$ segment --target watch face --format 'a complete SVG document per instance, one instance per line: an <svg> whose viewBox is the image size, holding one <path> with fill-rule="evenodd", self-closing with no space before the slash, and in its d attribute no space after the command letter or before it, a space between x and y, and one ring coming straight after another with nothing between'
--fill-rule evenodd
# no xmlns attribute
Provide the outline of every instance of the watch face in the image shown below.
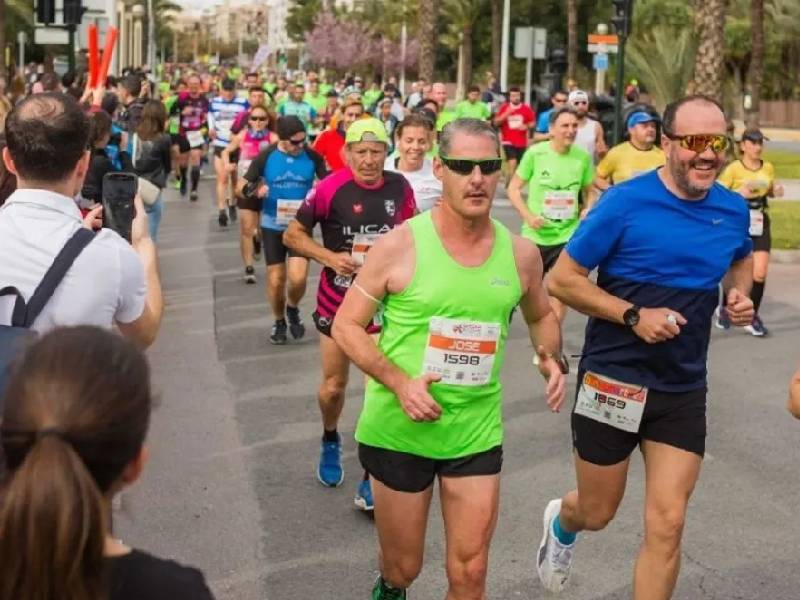
<svg viewBox="0 0 800 600"><path fill-rule="evenodd" d="M635 309L629 309L623 314L623 319L625 323L628 327L632 327L638 324L639 320L639 312Z"/></svg>

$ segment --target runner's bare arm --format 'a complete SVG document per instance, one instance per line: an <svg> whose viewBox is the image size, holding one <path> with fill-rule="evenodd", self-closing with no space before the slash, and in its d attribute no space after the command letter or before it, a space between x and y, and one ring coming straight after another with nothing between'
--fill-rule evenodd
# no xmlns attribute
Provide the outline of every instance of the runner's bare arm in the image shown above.
<svg viewBox="0 0 800 600"><path fill-rule="evenodd" d="M512 205L520 215L523 220L530 225L540 215L534 215L529 209L522 197L522 189L526 182L515 173L512 177L507 189L508 196Z"/></svg>
<svg viewBox="0 0 800 600"><path fill-rule="evenodd" d="M606 144L602 125L597 121L595 125L596 131L596 136L595 149L598 157L603 158L608 151L608 147Z"/></svg>
<svg viewBox="0 0 800 600"><path fill-rule="evenodd" d="M530 339L536 352L539 356L539 370L547 381L546 394L549 407L554 411L558 411L563 403L565 392L565 377L561 370L560 360L562 356L561 333L560 321L553 310L542 279L543 266L540 253L532 242L519 236L514 236L513 241L514 253L523 293L520 303L520 309L528 327Z"/></svg>
<svg viewBox="0 0 800 600"><path fill-rule="evenodd" d="M753 301L749 298L753 282L752 274L753 270L753 262L752 253L746 257L732 264L723 282L724 296L727 310L732 324L739 326L745 326L750 324L754 315Z"/></svg>
<svg viewBox="0 0 800 600"><path fill-rule="evenodd" d="M342 252L338 253L331 251L315 241L312 236L311 231L307 230L297 219L292 219L283 235L283 241L286 246L296 251L301 255L314 260L325 266L331 268L341 275L350 275L355 271L356 266L349 253Z"/></svg>
<svg viewBox="0 0 800 600"><path fill-rule="evenodd" d="M794 374L790 383L789 398L788 404L787 406L792 415L799 419L800 419L800 366Z"/></svg>
<svg viewBox="0 0 800 600"><path fill-rule="evenodd" d="M238 149L243 135L242 133L236 135L231 139L229 143L222 152L221 156L224 168L227 170L230 168L230 157L231 153Z"/></svg>

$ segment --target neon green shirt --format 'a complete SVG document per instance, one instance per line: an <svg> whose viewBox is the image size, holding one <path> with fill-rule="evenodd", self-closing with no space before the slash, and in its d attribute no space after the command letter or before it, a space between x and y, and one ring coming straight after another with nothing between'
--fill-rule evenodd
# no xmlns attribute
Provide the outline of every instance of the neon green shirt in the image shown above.
<svg viewBox="0 0 800 600"><path fill-rule="evenodd" d="M458 118L472 118L481 120L485 120L489 119L491 115L491 111L488 105L480 100L473 103L468 100L465 100L458 103L455 108L455 113Z"/></svg>
<svg viewBox="0 0 800 600"><path fill-rule="evenodd" d="M381 90L379 89L377 90L369 89L364 92L363 96L364 106L368 109L376 103L381 94Z"/></svg>
<svg viewBox="0 0 800 600"><path fill-rule="evenodd" d="M391 390L371 378L367 382L364 405L354 435L363 444L435 459L452 459L489 450L501 444L503 439L502 412L502 385L499 378L512 308L520 301L522 291L514 257L511 234L501 223L494 221L495 237L491 255L482 265L472 268L461 266L446 251L435 228L430 210L407 221L414 239L416 262L413 279L403 291L385 297L379 346L387 358L410 376L416 378L424 372L439 372L443 381L431 385L429 391L442 409L440 419L430 422L415 422L406 415Z"/></svg>
<svg viewBox="0 0 800 600"><path fill-rule="evenodd" d="M527 203L529 209L533 214L545 217L546 223L539 229L530 228L527 224L523 224L521 235L542 246L550 246L564 244L569 240L579 223L579 206L581 190L594 180L594 169L590 155L574 143L565 154L560 154L552 149L550 142L543 142L528 148L521 160L516 172L519 177L528 183L529 193Z"/></svg>
<svg viewBox="0 0 800 600"><path fill-rule="evenodd" d="M455 111L447 109L443 109L439 114L437 118L436 127L436 132L441 132L447 123L448 123L458 118L458 117Z"/></svg>
<svg viewBox="0 0 800 600"><path fill-rule="evenodd" d="M319 93L315 96L311 95L310 93L306 93L304 97L304 101L310 105L316 110L318 114L324 113L326 108L327 102L325 95Z"/></svg>

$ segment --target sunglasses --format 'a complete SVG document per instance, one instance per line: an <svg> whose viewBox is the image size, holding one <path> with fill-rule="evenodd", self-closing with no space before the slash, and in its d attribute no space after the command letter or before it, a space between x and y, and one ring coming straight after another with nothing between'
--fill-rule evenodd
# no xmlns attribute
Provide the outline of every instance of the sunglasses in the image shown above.
<svg viewBox="0 0 800 600"><path fill-rule="evenodd" d="M305 144L306 142L306 138L304 137L303 139L299 140L295 140L291 139L287 140L289 143L295 146L301 146Z"/></svg>
<svg viewBox="0 0 800 600"><path fill-rule="evenodd" d="M575 105L588 105L588 102L584 101L573 101L572 104Z"/></svg>
<svg viewBox="0 0 800 600"><path fill-rule="evenodd" d="M264 122L268 121L268 117L264 116L264 117L253 116L249 118L250 121L255 122Z"/></svg>
<svg viewBox="0 0 800 600"><path fill-rule="evenodd" d="M693 152L699 154L710 148L716 153L721 153L727 150L729 144L729 140L727 136L722 134L699 134L682 136L672 135L665 132L668 138L678 141L680 146Z"/></svg>
<svg viewBox="0 0 800 600"><path fill-rule="evenodd" d="M443 165L455 173L462 175L469 175L473 173L475 166L479 167L481 174L486 176L491 175L499 171L502 166L502 160L498 158L494 159L489 159L477 160L449 158L441 156L440 159Z"/></svg>

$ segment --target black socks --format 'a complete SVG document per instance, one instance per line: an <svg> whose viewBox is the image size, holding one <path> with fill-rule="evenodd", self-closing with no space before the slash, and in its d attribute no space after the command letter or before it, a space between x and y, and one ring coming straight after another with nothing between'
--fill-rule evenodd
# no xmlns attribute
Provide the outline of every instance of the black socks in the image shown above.
<svg viewBox="0 0 800 600"><path fill-rule="evenodd" d="M755 314L758 314L762 300L765 286L765 282L754 281L752 287L751 294L751 298L753 302L754 306Z"/></svg>
<svg viewBox="0 0 800 600"><path fill-rule="evenodd" d="M329 431L324 429L323 438L323 442L339 442L338 432L336 429Z"/></svg>

